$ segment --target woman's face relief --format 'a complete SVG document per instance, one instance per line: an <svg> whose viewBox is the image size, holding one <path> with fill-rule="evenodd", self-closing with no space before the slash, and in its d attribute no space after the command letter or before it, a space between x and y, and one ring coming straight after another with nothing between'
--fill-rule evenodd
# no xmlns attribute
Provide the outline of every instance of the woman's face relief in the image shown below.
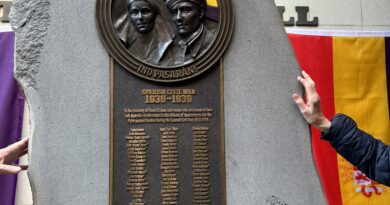
<svg viewBox="0 0 390 205"><path fill-rule="evenodd" d="M139 33L147 33L152 30L155 20L157 13L153 8L153 6L148 2L144 0L135 0L130 3L129 8L130 20L131 22Z"/></svg>

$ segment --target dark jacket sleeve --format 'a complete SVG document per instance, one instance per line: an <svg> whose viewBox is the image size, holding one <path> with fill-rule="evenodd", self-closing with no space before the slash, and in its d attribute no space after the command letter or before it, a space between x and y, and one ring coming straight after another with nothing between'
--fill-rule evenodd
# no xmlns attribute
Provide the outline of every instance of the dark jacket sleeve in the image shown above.
<svg viewBox="0 0 390 205"><path fill-rule="evenodd" d="M390 146L374 138L370 135L359 129L354 121L348 116L342 114L338 114L332 119L331 126L328 132L322 134L322 139L329 141L338 153L364 173L371 179L387 186L390 186Z"/></svg>

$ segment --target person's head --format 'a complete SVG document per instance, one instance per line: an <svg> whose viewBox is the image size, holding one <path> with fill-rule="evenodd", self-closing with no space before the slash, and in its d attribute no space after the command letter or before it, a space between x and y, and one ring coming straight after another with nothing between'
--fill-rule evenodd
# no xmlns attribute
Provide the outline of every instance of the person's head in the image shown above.
<svg viewBox="0 0 390 205"><path fill-rule="evenodd" d="M141 33L146 33L150 31L151 31L154 25L155 19L158 14L158 10L156 6L151 3L150 0L128 0L128 8L130 20L131 22L134 26L137 31Z"/></svg>
<svg viewBox="0 0 390 205"><path fill-rule="evenodd" d="M171 12L173 20L176 26L177 31L180 35L185 36L190 35L198 29L205 14L206 8L206 4L205 0L166 0L166 4L168 8Z"/></svg>

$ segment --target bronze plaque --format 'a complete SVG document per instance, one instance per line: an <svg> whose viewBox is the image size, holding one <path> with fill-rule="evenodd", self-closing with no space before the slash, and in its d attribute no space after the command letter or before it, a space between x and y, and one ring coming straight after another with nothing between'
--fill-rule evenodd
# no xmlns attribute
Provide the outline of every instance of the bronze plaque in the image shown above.
<svg viewBox="0 0 390 205"><path fill-rule="evenodd" d="M136 77L115 63L113 70L113 111L112 160L112 194L111 202L116 205L137 204L225 204L225 174L224 155L223 114L221 68L217 65L205 74L195 80L166 85L156 84Z"/></svg>
<svg viewBox="0 0 390 205"><path fill-rule="evenodd" d="M110 69L111 77L111 152L110 205L137 205L210 204L221 205L226 204L223 101L223 67L220 59L229 42L234 27L231 0L97 0L97 24L102 41L112 57Z"/></svg>

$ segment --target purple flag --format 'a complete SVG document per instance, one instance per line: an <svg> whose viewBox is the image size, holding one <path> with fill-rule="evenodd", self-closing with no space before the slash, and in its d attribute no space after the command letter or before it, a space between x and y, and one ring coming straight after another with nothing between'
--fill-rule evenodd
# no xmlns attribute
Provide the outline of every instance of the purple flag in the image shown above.
<svg viewBox="0 0 390 205"><path fill-rule="evenodd" d="M0 32L0 148L3 148L17 141L21 138L21 134L23 117L24 99L13 77L14 32ZM2 174L0 177L0 205L14 205L17 175L6 175Z"/></svg>

